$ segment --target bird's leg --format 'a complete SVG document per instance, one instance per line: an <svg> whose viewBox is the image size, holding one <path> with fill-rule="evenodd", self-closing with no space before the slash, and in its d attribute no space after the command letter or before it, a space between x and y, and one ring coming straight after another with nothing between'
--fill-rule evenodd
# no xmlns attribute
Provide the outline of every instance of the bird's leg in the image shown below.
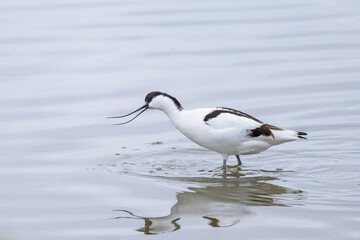
<svg viewBox="0 0 360 240"><path fill-rule="evenodd" d="M226 168L226 164L229 156L224 154L222 154L223 160L223 167L224 171Z"/></svg>
<svg viewBox="0 0 360 240"><path fill-rule="evenodd" d="M238 163L238 165L241 166L242 164L241 159L240 161L240 157L241 156L237 155L236 156Z"/></svg>

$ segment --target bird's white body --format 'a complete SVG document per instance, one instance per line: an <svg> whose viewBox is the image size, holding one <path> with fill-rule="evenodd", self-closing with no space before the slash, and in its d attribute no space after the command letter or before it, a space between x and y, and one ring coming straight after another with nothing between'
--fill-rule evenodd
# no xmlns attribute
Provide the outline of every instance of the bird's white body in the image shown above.
<svg viewBox="0 0 360 240"><path fill-rule="evenodd" d="M264 123L257 119L247 114L237 110L223 107L213 108L202 108L191 110L185 110L178 101L177 99L165 93L159 92L150 92L145 99L146 104L137 110L127 115L116 117L119 118L128 116L142 109L144 109L131 120L121 124L130 122L147 109L158 109L162 111L169 117L173 124L181 133L194 142L206 148L219 153L223 156L223 163L225 168L229 155L233 155L237 156L239 164L241 164L239 155L251 154L255 154L263 151L274 145L303 138L306 133L283 129Z"/></svg>
<svg viewBox="0 0 360 240"><path fill-rule="evenodd" d="M207 125L204 121L204 117L208 114L217 109L218 108L203 108L191 110L181 110L181 111L164 108L166 109L160 109L166 113L176 128L184 135L191 140L199 145L219 153L227 155L236 155L255 154L263 151L274 145L298 139L296 131L286 130L281 130L279 131L273 130L274 138L271 136L260 136L256 138L249 137L249 130L260 127L262 124L245 117L241 117L231 114L222 114L215 118L210 120Z"/></svg>

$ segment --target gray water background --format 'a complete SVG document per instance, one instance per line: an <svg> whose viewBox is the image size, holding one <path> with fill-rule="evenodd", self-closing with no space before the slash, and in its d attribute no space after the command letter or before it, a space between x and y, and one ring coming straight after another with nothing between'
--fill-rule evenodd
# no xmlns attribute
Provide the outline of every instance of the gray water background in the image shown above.
<svg viewBox="0 0 360 240"><path fill-rule="evenodd" d="M360 2L355 0L341 1L332 0L184 1L166 0L142 1L72 1L19 0L0 2L0 194L0 239L167 239L229 239L240 236L247 239L360 239L360 234L360 147ZM309 132L308 140L289 143L274 147L260 154L242 157L243 165L240 169L234 167L236 160L231 158L227 178L222 176L220 155L199 147L177 132L164 114L158 111L147 111L130 125L114 126L107 116L123 114L143 105L144 96L152 90L160 90L176 96L185 108L224 106L240 109L264 121L281 127Z"/></svg>

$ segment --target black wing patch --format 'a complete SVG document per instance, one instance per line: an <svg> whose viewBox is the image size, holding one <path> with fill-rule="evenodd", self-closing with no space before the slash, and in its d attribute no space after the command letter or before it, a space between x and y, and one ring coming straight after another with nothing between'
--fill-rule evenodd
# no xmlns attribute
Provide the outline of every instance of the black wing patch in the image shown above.
<svg viewBox="0 0 360 240"><path fill-rule="evenodd" d="M250 115L245 113L238 110L233 109L224 107L220 107L206 115L204 119L205 122L209 121L209 120L214 118L218 116L222 113L228 113L243 117L245 117L255 121L259 123L263 123L263 122Z"/></svg>
<svg viewBox="0 0 360 240"><path fill-rule="evenodd" d="M252 137L257 137L262 135L263 136L271 136L274 140L275 138L271 130L277 130L281 131L285 129L283 129L269 124L264 124L259 127L251 130L250 131L252 132L248 135Z"/></svg>

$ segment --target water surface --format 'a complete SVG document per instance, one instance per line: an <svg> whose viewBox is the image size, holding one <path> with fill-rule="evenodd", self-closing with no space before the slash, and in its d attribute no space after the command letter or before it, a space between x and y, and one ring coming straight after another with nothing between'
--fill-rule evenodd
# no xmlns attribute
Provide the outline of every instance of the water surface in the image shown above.
<svg viewBox="0 0 360 240"><path fill-rule="evenodd" d="M344 2L327 0L295 1L141 1L51 1L37 0L30 2L18 0L0 3L0 90L1 153L0 162L0 239L142 239L149 236L160 239L180 239L198 237L213 239L241 236L250 239L360 239L360 165L359 161L360 125L360 8L358 0ZM220 155L199 147L177 132L163 113L149 110L129 125L113 126L114 121L105 117L126 113L143 105L144 96L152 90L160 90L176 96L185 108L224 106L240 109L264 121L281 127L309 132L308 141L297 141L274 147L258 155L242 156L242 168L235 167L236 159L231 157L226 177L222 172Z"/></svg>

